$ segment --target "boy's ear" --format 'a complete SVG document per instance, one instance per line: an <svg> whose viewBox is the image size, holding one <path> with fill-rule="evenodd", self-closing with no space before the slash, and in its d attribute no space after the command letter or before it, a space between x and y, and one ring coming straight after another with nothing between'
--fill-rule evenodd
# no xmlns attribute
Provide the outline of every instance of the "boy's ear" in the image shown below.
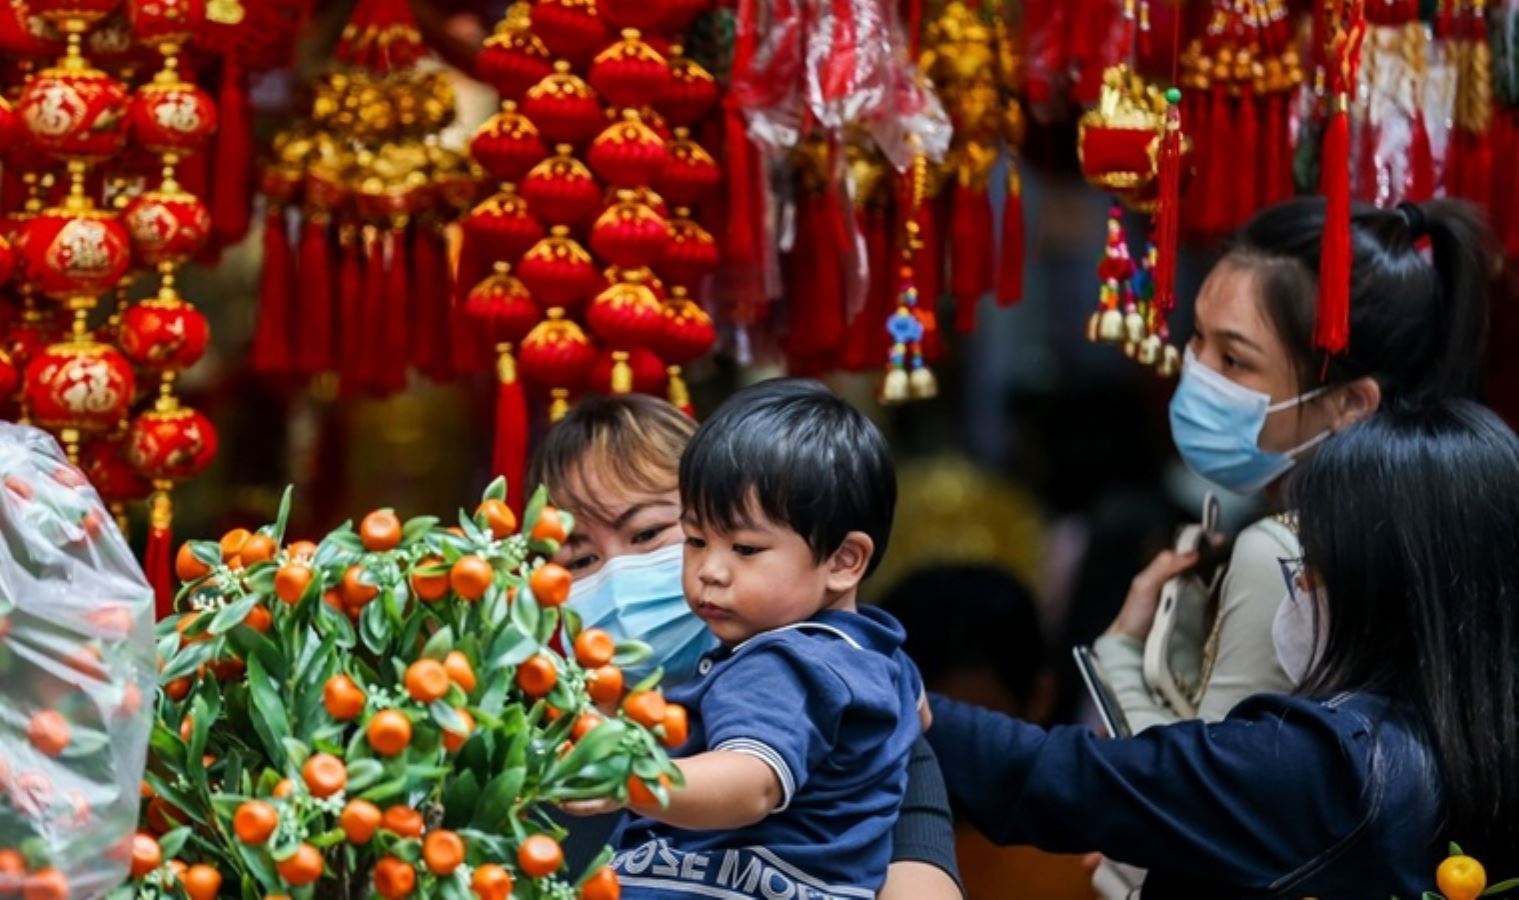
<svg viewBox="0 0 1519 900"><path fill-rule="evenodd" d="M847 534L842 542L826 563L828 567L827 589L836 593L842 593L855 589L863 579L874 554L874 542L865 532L853 531Z"/></svg>

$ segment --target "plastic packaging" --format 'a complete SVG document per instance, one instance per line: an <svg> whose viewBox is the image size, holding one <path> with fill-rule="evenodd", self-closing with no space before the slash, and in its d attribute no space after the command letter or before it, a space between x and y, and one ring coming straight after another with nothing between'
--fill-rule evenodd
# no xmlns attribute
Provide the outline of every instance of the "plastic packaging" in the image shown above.
<svg viewBox="0 0 1519 900"><path fill-rule="evenodd" d="M21 893L52 896L61 885L74 898L99 897L126 878L136 822L155 691L153 594L100 497L44 431L0 422L0 897Z"/></svg>

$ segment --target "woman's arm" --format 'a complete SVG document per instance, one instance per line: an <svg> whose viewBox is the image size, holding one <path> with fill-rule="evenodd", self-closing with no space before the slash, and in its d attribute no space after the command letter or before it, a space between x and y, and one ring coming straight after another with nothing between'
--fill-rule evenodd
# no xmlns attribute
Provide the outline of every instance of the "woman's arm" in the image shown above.
<svg viewBox="0 0 1519 900"><path fill-rule="evenodd" d="M941 758L950 793L978 828L1000 844L1030 844L1055 852L1097 851L1133 866L1175 868L1180 863L1194 876L1259 889L1294 870L1353 829L1362 817L1363 753L1354 757L1313 701L1275 697L1256 700L1234 718L1212 725L1194 721L1159 727L1129 740L1102 740L1085 728L1065 727L1047 731L995 713L935 697L933 701L936 723L928 738Z"/></svg>
<svg viewBox="0 0 1519 900"><path fill-rule="evenodd" d="M1287 693L1294 687L1277 661L1272 640L1272 624L1278 608L1288 595L1280 560L1301 557L1301 549L1290 529L1269 518L1244 530L1235 545L1220 594L1217 646L1209 678L1199 705L1199 717L1206 721L1219 721L1244 698L1258 693Z"/></svg>
<svg viewBox="0 0 1519 900"><path fill-rule="evenodd" d="M1094 649L1122 708L1132 730L1136 734L1154 725L1169 724L1181 720L1178 714L1153 698L1145 683L1143 672L1144 644L1153 624L1161 592L1167 581L1196 563L1197 554L1180 555L1167 551L1158 555L1149 566L1134 578L1121 610L1108 630L1096 643Z"/></svg>
<svg viewBox="0 0 1519 900"><path fill-rule="evenodd" d="M932 750L926 741L920 738L913 748L909 763L906 792L897 824L893 831L892 861L885 884L878 896L883 900L959 900L963 895L958 880L953 824L943 778Z"/></svg>

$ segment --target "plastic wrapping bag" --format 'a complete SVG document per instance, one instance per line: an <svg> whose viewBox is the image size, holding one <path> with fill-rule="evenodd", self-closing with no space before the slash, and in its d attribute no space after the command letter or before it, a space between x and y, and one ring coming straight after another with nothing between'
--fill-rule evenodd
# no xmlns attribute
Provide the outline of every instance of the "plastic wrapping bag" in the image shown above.
<svg viewBox="0 0 1519 900"><path fill-rule="evenodd" d="M0 422L0 703L0 895L100 897L127 877L156 687L152 591L99 496L46 432Z"/></svg>

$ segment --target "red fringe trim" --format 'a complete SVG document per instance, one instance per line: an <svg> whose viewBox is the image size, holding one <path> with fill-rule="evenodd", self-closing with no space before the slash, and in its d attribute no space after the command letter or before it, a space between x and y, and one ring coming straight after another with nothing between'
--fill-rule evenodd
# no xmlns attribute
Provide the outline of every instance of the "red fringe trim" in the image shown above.
<svg viewBox="0 0 1519 900"><path fill-rule="evenodd" d="M1016 160L1009 156L1007 181L1008 187L1004 206L1002 236L997 284L998 304L1005 307L1017 303L1022 299L1024 290L1025 234L1023 199L1020 176L1017 169Z"/></svg>
<svg viewBox="0 0 1519 900"><path fill-rule="evenodd" d="M1350 314L1349 303L1351 256L1349 176L1349 117L1343 112L1336 112L1328 120L1322 150L1322 190L1326 198L1326 211L1321 253L1319 290L1315 344L1333 355L1345 351L1349 340Z"/></svg>
<svg viewBox="0 0 1519 900"><path fill-rule="evenodd" d="M238 242L246 235L251 221L252 141L251 115L248 104L246 77L234 56L229 55L223 58L222 80L218 102L218 127L214 147L214 179L211 201L212 226L217 242L224 246Z"/></svg>
<svg viewBox="0 0 1519 900"><path fill-rule="evenodd" d="M267 375L283 375L291 373L294 367L291 320L295 286L293 260L283 205L271 201L266 212L262 243L263 253L258 322L251 353L250 364L255 372Z"/></svg>
<svg viewBox="0 0 1519 900"><path fill-rule="evenodd" d="M334 330L333 279L328 221L324 215L308 213L303 222L300 246L299 276L302 293L302 315L305 325L296 355L299 372L310 377L331 367Z"/></svg>

